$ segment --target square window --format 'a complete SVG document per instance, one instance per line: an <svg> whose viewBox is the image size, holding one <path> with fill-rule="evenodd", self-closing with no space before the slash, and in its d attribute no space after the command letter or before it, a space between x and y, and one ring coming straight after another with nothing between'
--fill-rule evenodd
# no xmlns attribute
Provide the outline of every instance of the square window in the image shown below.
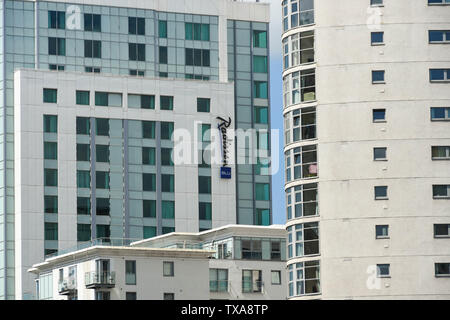
<svg viewBox="0 0 450 320"><path fill-rule="evenodd" d="M77 224L77 241L82 242L86 242L91 240L91 225L89 224Z"/></svg>
<svg viewBox="0 0 450 320"><path fill-rule="evenodd" d="M56 196L44 196L44 211L45 213L56 214L58 213L58 197Z"/></svg>
<svg viewBox="0 0 450 320"><path fill-rule="evenodd" d="M77 117L76 122L76 130L77 134L84 135L89 135L90 133L90 120L89 118L81 117Z"/></svg>
<svg viewBox="0 0 450 320"><path fill-rule="evenodd" d="M435 276L438 277L450 277L450 263L435 263Z"/></svg>
<svg viewBox="0 0 450 320"><path fill-rule="evenodd" d="M90 92L88 91L81 91L77 90L76 93L76 104L79 105L89 105L90 103Z"/></svg>
<svg viewBox="0 0 450 320"><path fill-rule="evenodd" d="M57 133L57 128L58 130L57 123L57 116L55 115L44 115L43 122L44 132L47 133Z"/></svg>
<svg viewBox="0 0 450 320"><path fill-rule="evenodd" d="M377 186L375 187L374 188L375 196L375 200L387 200L388 198L387 191L388 187L386 186Z"/></svg>
<svg viewBox="0 0 450 320"><path fill-rule="evenodd" d="M57 89L48 89L44 88L43 91L43 102L46 103L57 103Z"/></svg>
<svg viewBox="0 0 450 320"><path fill-rule="evenodd" d="M381 278L386 277L390 277L390 265L388 264L377 264L377 277Z"/></svg>
<svg viewBox="0 0 450 320"><path fill-rule="evenodd" d="M77 161L86 161L86 162L90 161L90 145L88 144L77 144L76 157Z"/></svg>
<svg viewBox="0 0 450 320"><path fill-rule="evenodd" d="M96 145L96 162L109 163L109 146L107 145Z"/></svg>
<svg viewBox="0 0 450 320"><path fill-rule="evenodd" d="M208 98L197 98L197 112L202 112L209 113L210 111L210 99Z"/></svg>
<svg viewBox="0 0 450 320"><path fill-rule="evenodd" d="M373 149L374 157L374 161L386 161L387 159L387 148L383 147L381 148L375 148Z"/></svg>
<svg viewBox="0 0 450 320"><path fill-rule="evenodd" d="M373 84L380 83L385 83L385 71L383 70L380 70L376 71L372 71L372 82Z"/></svg>
<svg viewBox="0 0 450 320"><path fill-rule="evenodd" d="M96 198L96 214L98 215L105 216L109 216L110 214L110 199L108 198ZM99 237L100 237L98 234L96 235Z"/></svg>
<svg viewBox="0 0 450 320"><path fill-rule="evenodd" d="M389 238L389 225L376 225L376 239L378 239Z"/></svg>
<svg viewBox="0 0 450 320"><path fill-rule="evenodd" d="M160 96L160 109L163 110L173 110L174 100L173 96Z"/></svg>
<svg viewBox="0 0 450 320"><path fill-rule="evenodd" d="M450 236L450 224L434 224L434 237L437 238L449 238Z"/></svg>
<svg viewBox="0 0 450 320"><path fill-rule="evenodd" d="M374 109L372 110L373 114L373 122L385 122L386 120L386 109Z"/></svg>
<svg viewBox="0 0 450 320"><path fill-rule="evenodd" d="M143 217L146 218L156 218L156 200L143 200Z"/></svg>
<svg viewBox="0 0 450 320"><path fill-rule="evenodd" d="M77 214L80 215L91 215L91 199L88 197L77 197Z"/></svg>
<svg viewBox="0 0 450 320"><path fill-rule="evenodd" d="M377 45L384 44L384 32L372 32L371 35L371 44L373 45Z"/></svg>
<svg viewBox="0 0 450 320"><path fill-rule="evenodd" d="M174 219L175 217L175 202L173 201L163 201L161 202L162 208L162 218L165 219ZM174 229L167 229L166 228L167 232L164 231L164 227L163 230L163 234L174 231Z"/></svg>

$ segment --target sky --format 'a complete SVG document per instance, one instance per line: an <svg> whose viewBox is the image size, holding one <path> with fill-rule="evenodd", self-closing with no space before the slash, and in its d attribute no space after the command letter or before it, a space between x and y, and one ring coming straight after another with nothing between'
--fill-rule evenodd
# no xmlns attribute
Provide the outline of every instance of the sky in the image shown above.
<svg viewBox="0 0 450 320"><path fill-rule="evenodd" d="M279 138L278 145L272 143L272 154L278 151L278 157L271 157L274 159L278 158L279 164L279 169L277 173L272 176L272 198L273 224L284 224L286 220L285 211L284 174L283 140L282 91L282 68L281 45L281 0L270 0L271 10L270 37L270 84L271 112L271 125L272 129L279 129Z"/></svg>

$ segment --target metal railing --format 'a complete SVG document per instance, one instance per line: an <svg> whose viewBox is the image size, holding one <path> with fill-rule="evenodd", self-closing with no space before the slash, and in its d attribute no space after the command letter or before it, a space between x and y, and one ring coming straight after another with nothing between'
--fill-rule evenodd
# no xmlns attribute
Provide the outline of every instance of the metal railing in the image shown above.
<svg viewBox="0 0 450 320"><path fill-rule="evenodd" d="M115 272L98 272L94 271L92 272L86 272L85 275L85 286L88 288L94 288L98 287L111 288L115 286Z"/></svg>

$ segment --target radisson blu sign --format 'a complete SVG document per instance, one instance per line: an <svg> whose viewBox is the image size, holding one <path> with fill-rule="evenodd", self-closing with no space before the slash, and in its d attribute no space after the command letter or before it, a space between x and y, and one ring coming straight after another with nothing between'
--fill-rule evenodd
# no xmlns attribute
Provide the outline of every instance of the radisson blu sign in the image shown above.
<svg viewBox="0 0 450 320"><path fill-rule="evenodd" d="M220 175L222 179L231 179L231 169L228 165L228 159L229 155L228 148L228 140L227 129L230 127L231 123L231 117L227 120L222 118L223 117L216 117L219 121L218 128L220 132L221 141L222 147L222 166L220 170Z"/></svg>

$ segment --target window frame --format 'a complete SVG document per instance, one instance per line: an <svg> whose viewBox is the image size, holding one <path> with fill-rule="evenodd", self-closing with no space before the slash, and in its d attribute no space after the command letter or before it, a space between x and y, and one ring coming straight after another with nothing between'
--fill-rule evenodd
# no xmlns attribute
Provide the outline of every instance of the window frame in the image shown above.
<svg viewBox="0 0 450 320"><path fill-rule="evenodd" d="M389 233L389 225L376 225L375 228L375 238L378 239L388 239L390 238ZM387 227L386 230L387 228L387 235L383 235L381 234L379 235L378 231L379 229L377 228L384 228Z"/></svg>
<svg viewBox="0 0 450 320"><path fill-rule="evenodd" d="M163 277L174 277L175 275L174 265L174 261L163 261ZM170 272L166 273L167 269L166 270L165 266L170 266L168 271Z"/></svg>
<svg viewBox="0 0 450 320"><path fill-rule="evenodd" d="M388 263L384 264L377 264L376 267L376 274L377 278L391 278L391 271L390 264L386 264ZM388 274L382 274L381 272L383 267L387 267Z"/></svg>

